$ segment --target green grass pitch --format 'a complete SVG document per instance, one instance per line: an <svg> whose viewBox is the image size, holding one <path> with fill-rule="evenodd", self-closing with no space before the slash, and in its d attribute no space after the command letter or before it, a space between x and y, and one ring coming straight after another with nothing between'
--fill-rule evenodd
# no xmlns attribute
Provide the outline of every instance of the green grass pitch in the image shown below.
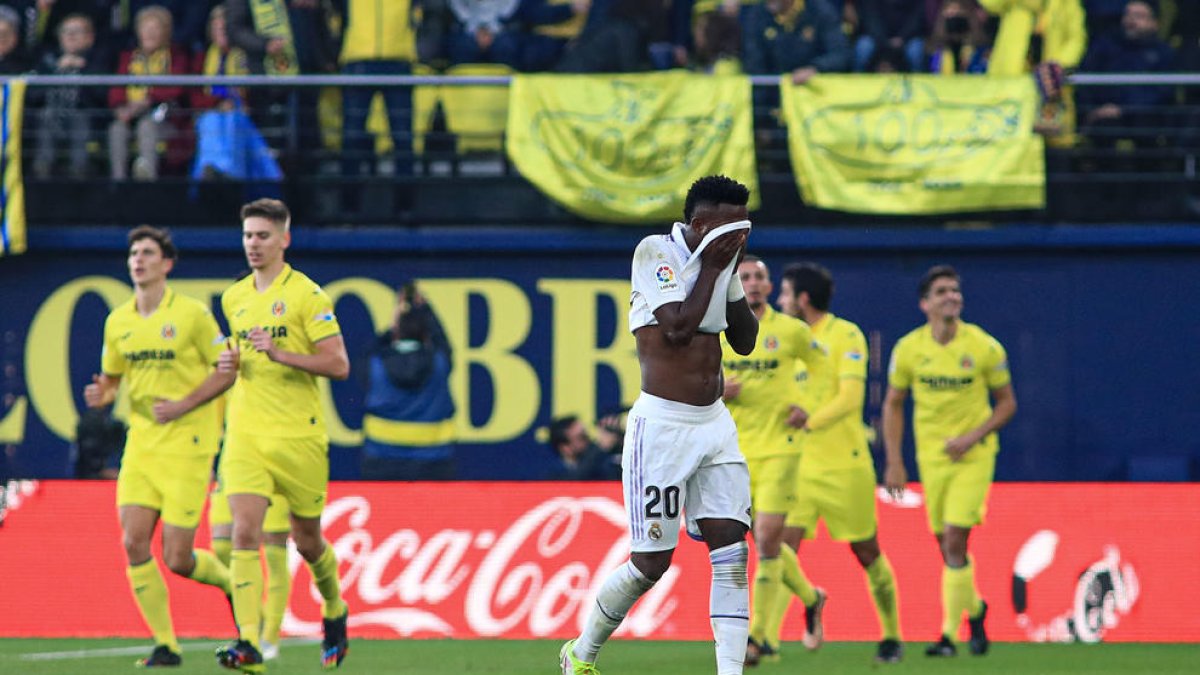
<svg viewBox="0 0 1200 675"><path fill-rule="evenodd" d="M963 654L953 659L930 660L921 653L925 643L909 643L903 663L885 666L873 663L874 645L865 643L832 643L815 653L806 653L800 644L786 644L781 661L746 670L751 675L782 675L789 673L837 675L898 673L997 674L1020 675L1115 674L1194 675L1200 662L1200 644L1120 644L1080 645L994 644L992 653L982 658ZM440 675L470 673L485 675L556 675L559 641L412 640L379 641L355 640L341 672L386 675ZM0 673L7 675L75 675L85 673L135 673L134 660L149 653L150 643L128 640L0 639ZM603 675L698 675L715 672L712 646L705 642L660 642L617 640L607 645L598 664ZM321 673L317 644L285 641L280 660L269 663L268 672L302 675ZM218 641L186 641L182 668L165 671L177 675L222 672L211 655Z"/></svg>

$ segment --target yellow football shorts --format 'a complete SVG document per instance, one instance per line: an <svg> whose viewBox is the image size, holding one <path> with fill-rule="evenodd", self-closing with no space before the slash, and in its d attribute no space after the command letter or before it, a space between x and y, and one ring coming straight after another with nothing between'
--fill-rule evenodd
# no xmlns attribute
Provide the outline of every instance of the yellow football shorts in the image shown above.
<svg viewBox="0 0 1200 675"><path fill-rule="evenodd" d="M282 495L275 494L270 499L270 504L265 517L263 531L272 533L285 532L290 532L290 522L287 501ZM209 526L227 525L232 523L232 515L220 481L216 481L209 496Z"/></svg>
<svg viewBox="0 0 1200 675"><path fill-rule="evenodd" d="M815 538L818 520L823 520L831 538L837 541L854 542L868 540L876 534L877 526L876 501L875 497L876 477L872 465L851 468L807 473L800 467L795 507L788 512L787 526L805 528L805 539Z"/></svg>
<svg viewBox="0 0 1200 675"><path fill-rule="evenodd" d="M934 534L942 533L945 525L969 528L983 523L986 510L986 500L994 477L995 457L991 456L974 460L955 463L943 462L918 462L921 483L924 491L929 527Z"/></svg>
<svg viewBox="0 0 1200 675"><path fill-rule="evenodd" d="M325 504L328 480L328 439L325 435L288 438L281 438L238 433L227 435L219 469L221 482L226 495L245 494L256 494L271 500L275 494L281 496L291 514L303 518L315 518L320 516Z"/></svg>
<svg viewBox="0 0 1200 675"><path fill-rule="evenodd" d="M117 506L143 506L158 511L163 524L193 530L199 523L207 494L213 459L211 455L172 455L156 450L145 450L127 444L117 480Z"/></svg>
<svg viewBox="0 0 1200 675"><path fill-rule="evenodd" d="M785 514L794 506L796 497L796 475L799 462L799 455L781 455L746 460L750 475L752 507L755 513Z"/></svg>

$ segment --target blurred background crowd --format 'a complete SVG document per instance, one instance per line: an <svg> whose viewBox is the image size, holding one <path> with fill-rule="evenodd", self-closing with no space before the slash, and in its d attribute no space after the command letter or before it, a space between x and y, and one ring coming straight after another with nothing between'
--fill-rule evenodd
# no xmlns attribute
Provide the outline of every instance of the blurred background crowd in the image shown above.
<svg viewBox="0 0 1200 675"><path fill-rule="evenodd" d="M1064 78L1071 73L1168 73L1200 70L1200 3L1176 0L632 0L25 0L0 2L0 73L150 75L187 74L500 75L521 72L619 73L682 68L708 74L790 75L799 84L819 73L859 72L1006 75L1031 74L1046 102L1038 128L1057 146L1176 145L1195 119L1184 107L1200 90L1149 86L1100 87L1064 93ZM345 87L340 93L313 88L143 87L61 87L31 89L29 125L32 176L152 181L165 174L276 180L285 172L318 173L320 152L340 153L326 172L353 181L362 173L413 174L413 158L440 146L421 142L420 134L445 127L444 114L468 108L450 151L499 149L503 104L489 88L476 88L433 111L412 88ZM195 161L205 141L232 136L256 147L261 161L238 167ZM780 137L771 123L772 88L756 88L763 146ZM238 121L201 119L205 111L245 111ZM352 189L337 204L342 211L357 212L359 197ZM396 157L384 167L362 166L382 150ZM492 122L465 119L492 108Z"/></svg>

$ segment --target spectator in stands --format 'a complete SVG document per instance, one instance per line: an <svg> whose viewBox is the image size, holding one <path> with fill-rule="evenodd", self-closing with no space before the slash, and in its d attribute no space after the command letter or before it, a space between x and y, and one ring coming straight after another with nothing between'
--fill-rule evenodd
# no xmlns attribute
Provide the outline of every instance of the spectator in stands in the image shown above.
<svg viewBox="0 0 1200 675"><path fill-rule="evenodd" d="M265 196L276 198L280 196L277 186L267 184L282 180L282 173L257 127L246 112L245 89L217 85L190 90L192 107L199 111L195 123L197 145L192 172L193 180L235 179L247 182L247 199L255 199ZM236 76L249 74L249 59L244 50L231 45L227 30L225 6L219 5L210 12L209 27L210 47L193 59L196 74L208 76Z"/></svg>
<svg viewBox="0 0 1200 675"><path fill-rule="evenodd" d="M6 75L19 74L25 72L29 69L29 64L23 51L20 47L20 38L21 24L20 17L15 11L8 7L0 5L0 74Z"/></svg>
<svg viewBox="0 0 1200 675"><path fill-rule="evenodd" d="M1065 72L1074 70L1082 58L1088 43L1081 0L980 0L980 5L999 18L999 26L987 69L988 75L1011 76L1033 73L1042 97L1041 113L1035 129L1047 136L1051 144L1063 146L1074 144L1074 103L1071 93L1063 89Z"/></svg>
<svg viewBox="0 0 1200 675"><path fill-rule="evenodd" d="M34 159L32 167L35 176L43 180L49 177L54 169L57 146L62 145L69 153L69 176L74 179L84 179L88 173L88 141L93 137L92 110L102 108L105 102L104 90L96 87L63 86L48 89L39 115ZM85 14L73 14L59 24L56 42L59 46L45 52L37 68L38 74L52 75L100 74L106 72L104 64L96 59L95 35L91 19Z"/></svg>
<svg viewBox="0 0 1200 675"><path fill-rule="evenodd" d="M1086 14L1086 28L1089 35L1095 37L1114 31L1119 30L1126 3L1125 0L1082 0ZM1195 0L1185 0L1184 4Z"/></svg>
<svg viewBox="0 0 1200 675"><path fill-rule="evenodd" d="M855 70L859 72L867 71L870 63L877 50L885 47L902 51L909 61L909 70L921 69L924 58L924 41L925 29L923 17L923 0L855 0L861 34L855 45Z"/></svg>
<svg viewBox="0 0 1200 675"><path fill-rule="evenodd" d="M701 15L696 19L693 29L694 54L692 68L701 72L719 75L735 75L741 73L740 51L741 29L736 18L721 11L713 11Z"/></svg>
<svg viewBox="0 0 1200 675"><path fill-rule="evenodd" d="M362 478L369 480L452 480L455 476L455 407L449 384L452 361L451 348L436 314L411 282L399 292L394 324L378 337L368 356L367 389L363 427L365 438L362 461Z"/></svg>
<svg viewBox="0 0 1200 675"><path fill-rule="evenodd" d="M248 0L226 0L226 22L230 43L245 52L250 74L328 74L337 72L337 41L330 28L335 13L330 3L322 0L283 0L269 6L278 16L252 11ZM318 113L320 90L314 87L280 89L259 87L248 90L248 98L256 123L262 127L284 125L290 118L295 139L299 146L284 156L304 175L313 175L317 169L316 152L320 146L320 125ZM304 195L297 195L294 200L298 209L303 207ZM267 115L272 110L284 111L284 119Z"/></svg>
<svg viewBox="0 0 1200 675"><path fill-rule="evenodd" d="M238 76L250 74L253 70L249 56L243 48L232 45L228 21L228 5L217 5L210 13L208 29L209 46L204 50L197 53L193 59L193 70L197 75L210 76ZM216 109L231 110L237 105L244 105L246 92L244 88L220 85L191 90L192 107L199 109Z"/></svg>
<svg viewBox="0 0 1200 675"><path fill-rule="evenodd" d="M341 0L345 27L341 54L342 72L348 75L410 75L416 54L415 28L410 0ZM412 122L413 100L411 87L345 87L342 91L343 104L342 177L345 182L342 194L342 207L345 212L356 213L360 210L361 187L358 183L362 163L372 157L373 138L365 129L372 98L377 91L383 93L394 147L395 173L402 177L411 175L413 168ZM406 186L401 185L397 194L403 209L411 197Z"/></svg>
<svg viewBox="0 0 1200 675"><path fill-rule="evenodd" d="M536 72L554 69L564 53L570 40L575 39L581 34L591 7L592 0L522 0L521 14L530 26L520 58L520 70L527 72Z"/></svg>
<svg viewBox="0 0 1200 675"><path fill-rule="evenodd" d="M115 36L124 46L136 43L137 18L143 9L156 6L167 10L172 18L172 27L171 42L180 46L189 53L203 49L205 40L207 20L211 7L221 4L220 0L119 0L115 2L108 0L109 12L114 18L113 23ZM134 26L129 25L129 18L134 19ZM53 0L60 3L65 0ZM111 11L115 5L116 12Z"/></svg>
<svg viewBox="0 0 1200 675"><path fill-rule="evenodd" d="M670 0L594 0L588 14L588 18L578 39L569 44L557 68L560 72L595 73L612 73L645 71L657 66L651 60L651 45L668 45L670 39L675 39L673 16L677 3ZM677 55L668 47L672 59L682 56L686 64L686 47Z"/></svg>
<svg viewBox="0 0 1200 675"><path fill-rule="evenodd" d="M619 416L610 416L601 420L597 430L597 438L593 440L577 416L567 415L553 421L550 426L550 443L558 455L559 461L546 475L547 480L619 480L621 476L621 446L624 432L620 427Z"/></svg>
<svg viewBox="0 0 1200 675"><path fill-rule="evenodd" d="M829 0L765 0L750 10L743 28L743 63L747 73L765 75L791 73L793 84L803 84L820 72L845 72L851 68L854 53L841 28L841 18ZM775 105L779 93L773 88L760 87L755 89L756 104L760 106Z"/></svg>
<svg viewBox="0 0 1200 675"><path fill-rule="evenodd" d="M520 26L515 21L521 0L449 0L449 6L456 21L447 34L447 52L451 64L472 63L499 63L517 69L523 40Z"/></svg>
<svg viewBox="0 0 1200 675"><path fill-rule="evenodd" d="M926 61L921 70L935 74L986 74L991 47L984 30L983 19L974 0L944 0L928 40Z"/></svg>
<svg viewBox="0 0 1200 675"><path fill-rule="evenodd" d="M94 36L93 58L102 72L110 72L113 66L112 57L118 50L111 45L112 40L113 0L29 0L26 12L26 41L36 55L60 50L61 25L70 17L81 14L90 19Z"/></svg>
<svg viewBox="0 0 1200 675"><path fill-rule="evenodd" d="M1174 93L1171 87L1140 85L1089 87L1081 91L1079 96L1085 132L1095 144L1111 148L1116 138L1130 138L1141 143L1164 136L1170 121L1168 107L1173 101ZM1082 71L1100 73L1165 73L1174 70L1174 53L1170 46L1160 38L1156 4L1146 0L1127 0L1120 30L1100 36L1093 41L1083 62Z"/></svg>
<svg viewBox="0 0 1200 675"><path fill-rule="evenodd" d="M142 87L113 87L109 92L109 107L113 109L115 118L109 128L109 149L112 179L120 181L127 179L131 128L135 128L138 152L133 167L134 178L140 180L156 180L159 174L158 143L168 139L169 123L178 121L172 108L179 105L183 96L183 87L171 86ZM136 48L122 52L118 70L120 74L133 76L180 75L189 73L189 58L182 48L171 43L172 19L170 12L159 6L148 6L139 11L135 20L138 43Z"/></svg>

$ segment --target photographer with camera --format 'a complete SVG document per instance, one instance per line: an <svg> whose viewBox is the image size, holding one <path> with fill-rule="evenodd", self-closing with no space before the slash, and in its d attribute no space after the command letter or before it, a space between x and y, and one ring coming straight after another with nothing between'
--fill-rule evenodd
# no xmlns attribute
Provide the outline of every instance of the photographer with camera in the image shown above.
<svg viewBox="0 0 1200 675"><path fill-rule="evenodd" d="M410 282L400 289L393 326L378 336L368 355L367 384L363 430L365 438L361 468L362 478L368 480L454 480L456 471L454 454L456 441L455 406L450 390L449 379L452 366L452 351L440 322L415 285Z"/></svg>
<svg viewBox="0 0 1200 675"><path fill-rule="evenodd" d="M545 477L549 480L619 480L621 476L621 453L624 430L622 426L624 413L616 413L602 418L597 425L596 439L591 438L583 424L576 415L568 415L554 420L550 426L550 444L559 456L559 462Z"/></svg>
<svg viewBox="0 0 1200 675"><path fill-rule="evenodd" d="M943 75L962 74L986 74L992 43L988 38L983 15L974 0L946 0L941 7L927 44L927 72Z"/></svg>

